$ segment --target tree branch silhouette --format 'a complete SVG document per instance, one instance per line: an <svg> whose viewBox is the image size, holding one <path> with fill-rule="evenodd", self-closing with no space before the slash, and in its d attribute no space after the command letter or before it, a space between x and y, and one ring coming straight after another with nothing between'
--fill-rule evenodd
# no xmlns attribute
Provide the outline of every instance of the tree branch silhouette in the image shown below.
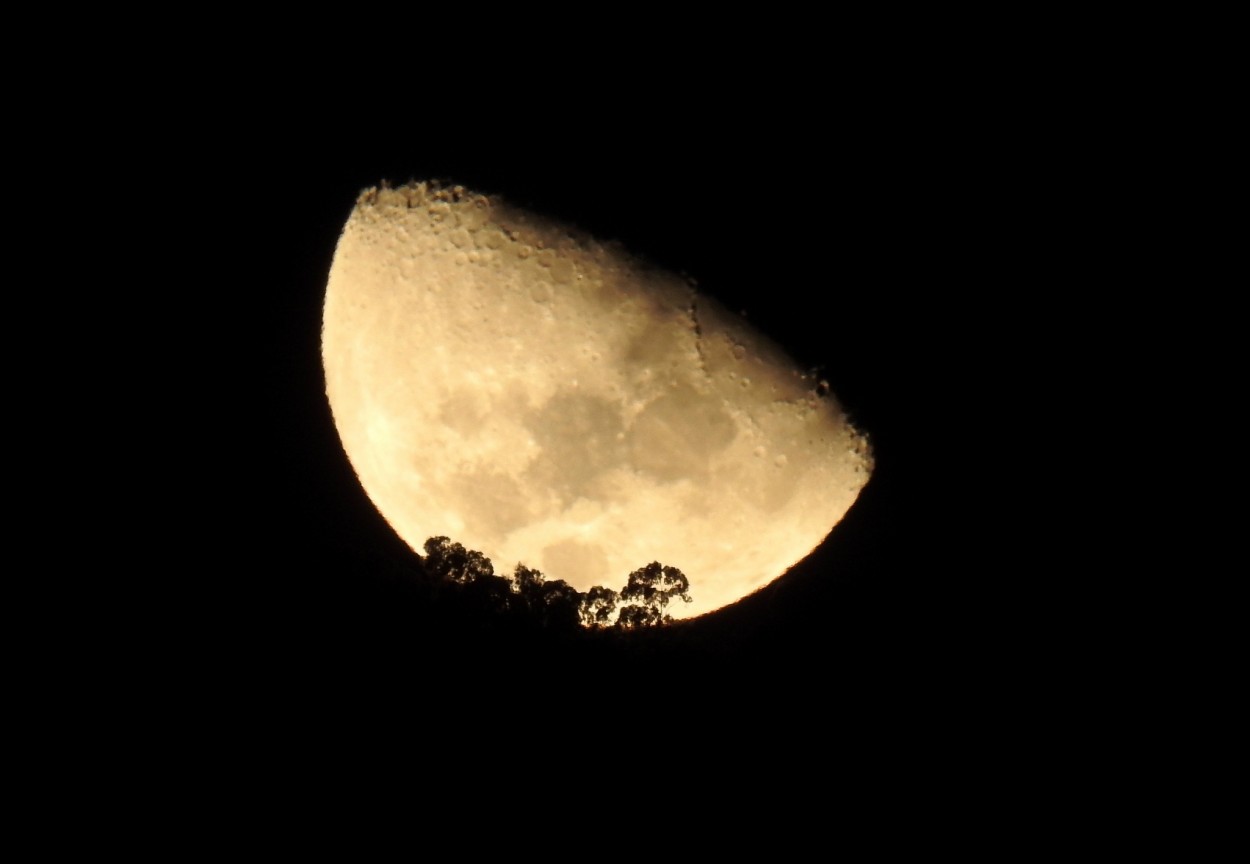
<svg viewBox="0 0 1250 864"><path fill-rule="evenodd" d="M581 593L563 580L548 580L540 571L518 564L512 577L496 575L493 564L486 556L444 536L429 538L424 545L425 557L421 559L423 572L437 591L442 585L455 592L458 598L485 615L553 632L572 632L580 630L633 630L660 626L673 620L666 610L674 597L690 603L689 580L679 569L653 562L631 573L624 588L619 592L599 585Z"/></svg>

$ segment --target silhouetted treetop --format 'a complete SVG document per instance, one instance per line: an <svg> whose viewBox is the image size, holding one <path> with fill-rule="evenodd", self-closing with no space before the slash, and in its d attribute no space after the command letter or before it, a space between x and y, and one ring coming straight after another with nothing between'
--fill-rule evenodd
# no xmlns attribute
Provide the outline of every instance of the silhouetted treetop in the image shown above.
<svg viewBox="0 0 1250 864"><path fill-rule="evenodd" d="M459 597L485 613L522 622L553 632L569 632L581 629L634 629L659 625L673 620L664 611L674 596L690 603L689 581L680 570L654 562L629 574L627 585L620 593L597 585L582 593L563 580L548 580L537 570L518 564L511 578L495 575L493 563L480 552L470 550L444 536L429 538L424 545L423 571L436 586L440 583L456 586ZM614 623L611 616L623 604Z"/></svg>
<svg viewBox="0 0 1250 864"><path fill-rule="evenodd" d="M582 599L580 608L583 625L589 627L602 627L608 625L618 602L617 592L602 586L594 586L586 592Z"/></svg>
<svg viewBox="0 0 1250 864"><path fill-rule="evenodd" d="M620 599L624 604L618 617L618 627L633 628L650 626L671 621L672 617L666 614L667 605L675 596L686 602L692 602L689 592L689 580L679 569L653 562L630 574L627 585L620 594Z"/></svg>
<svg viewBox="0 0 1250 864"><path fill-rule="evenodd" d="M481 577L494 575L493 563L480 552L466 549L462 544L453 542L446 537L441 536L428 539L423 546L427 554L426 565L451 581L462 584L471 583Z"/></svg>

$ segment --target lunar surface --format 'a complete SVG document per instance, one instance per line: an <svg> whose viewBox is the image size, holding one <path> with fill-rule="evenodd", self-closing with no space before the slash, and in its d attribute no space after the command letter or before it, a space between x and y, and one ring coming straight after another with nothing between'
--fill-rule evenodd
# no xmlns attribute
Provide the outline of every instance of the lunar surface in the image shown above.
<svg viewBox="0 0 1250 864"><path fill-rule="evenodd" d="M668 607L673 617L692 617L728 605L777 578L818 546L841 519L869 478L872 462L866 438L849 424L835 399L769 340L679 277L651 267L622 249L483 195L421 183L363 192L339 238L326 289L322 341L328 400L345 450L368 496L401 537L418 553L428 538L443 535L486 554L502 574L521 562L583 590L599 584L619 591L632 571L653 561L679 568L689 578L692 601Z"/></svg>

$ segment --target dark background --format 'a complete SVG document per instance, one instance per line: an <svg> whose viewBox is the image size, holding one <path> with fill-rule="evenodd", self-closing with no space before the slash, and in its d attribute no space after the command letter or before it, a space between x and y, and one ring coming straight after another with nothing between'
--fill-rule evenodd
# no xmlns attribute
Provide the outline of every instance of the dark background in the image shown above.
<svg viewBox="0 0 1250 864"><path fill-rule="evenodd" d="M263 821L285 791L323 775L327 754L374 768L409 746L419 760L391 778L407 788L445 792L429 769L441 760L458 779L453 807L487 801L521 813L531 833L559 839L558 812L533 806L539 782L554 778L615 828L683 823L700 799L679 784L701 769L705 787L739 803L715 832L735 842L766 800L782 814L769 828L810 825L827 840L843 825L830 796L859 802L890 823L882 838L909 833L919 810L974 834L1015 809L1062 821L1072 795L1103 814L1106 795L1087 770L1140 722L1097 722L1098 693L1113 692L1141 646L1107 626L1131 617L1132 590L1098 609L1087 588L1110 572L1135 579L1104 550L1091 561L1077 541L1104 535L1120 504L1087 480L1123 442L1085 442L1093 405L1135 378L1169 393L1169 380L1135 368L1144 356L1166 363L1178 349L1118 351L1109 367L1081 362L1081 341L1110 345L1135 327L1151 272L1168 244L1137 230L1160 212L1158 173L1191 164L1156 143L1190 127L1157 110L1158 99L1188 100L1193 88L1104 50L1133 37L1062 20L1106 74L1089 74L1070 44L1032 21L1014 28L953 19L962 41L913 16L872 31L796 19L722 38L705 25L664 45L626 35L602 58L606 38L517 39L496 54L465 31L371 20L346 49L303 42L295 30L255 34L253 47L169 35L156 58L86 32L108 54L57 93L25 88L39 113L10 136L42 157L10 165L15 213L39 205L38 245L12 244L54 314L12 319L15 340L37 332L56 347L65 321L82 330L78 365L47 379L15 365L15 383L31 381L66 422L12 423L54 444L66 476L18 506L53 523L35 549L56 571L45 608L11 604L11 616L38 629L15 663L42 680L40 708L59 739L117 759L102 776L110 800L144 751L176 782L149 785L159 798L215 773L206 814L215 821L223 798L251 797ZM338 232L363 187L438 177L568 220L689 275L821 373L874 446L877 469L853 509L814 555L757 595L661 638L609 649L497 638L487 627L433 628L404 585L413 558L361 491L338 442L323 391L319 338L322 295ZM605 812L602 779L639 779L651 797ZM1079 633L1083 618L1115 651L1101 664ZM43 653L65 657L65 677L42 675ZM1160 409L1154 391L1125 415ZM512 773L512 794L483 783ZM106 515L98 538L78 527ZM1172 327L1143 329L1167 346ZM1013 839L1051 836L1049 822ZM283 56L296 45L317 62Z"/></svg>
<svg viewBox="0 0 1250 864"><path fill-rule="evenodd" d="M778 724L854 721L907 729L918 712L940 710L991 684L995 598L979 590L988 527L972 514L985 503L966 475L977 444L959 417L987 391L970 383L984 364L983 343L969 347L970 316L1012 243L1011 216L1000 204L1010 187L971 136L943 139L928 118L950 127L951 114L869 122L861 111L856 122L828 127L796 112L762 130L745 117L703 125L693 116L617 118L514 134L488 124L355 122L336 130L266 121L264 134L227 141L228 165L206 165L203 218L216 231L185 249L197 290L192 311L199 329L226 335L196 369L203 375L179 427L204 442L198 475L204 526L173 529L173 558L194 574L191 591L172 589L187 619L208 624L196 639L195 664L244 700L281 715L350 710L358 718L419 714L450 705L542 705L548 721L562 711L628 707L647 723L679 705L701 717L768 708ZM570 222L690 276L822 375L873 446L877 468L859 500L826 542L782 579L730 608L681 627L681 638L584 651L563 645L513 644L477 634L422 634L402 574L412 555L369 503L340 447L324 394L319 341L321 302L337 236L361 189L381 182L434 178L459 183Z"/></svg>
<svg viewBox="0 0 1250 864"><path fill-rule="evenodd" d="M658 51L627 39L603 71L551 44L542 70L529 55L476 67L482 51L456 31L447 57L388 29L378 21L347 51L306 46L320 63L284 62L277 47L299 39L261 35L252 58L222 42L203 56L108 58L133 71L120 80L87 67L78 82L93 110L31 91L50 121L21 125L12 137L56 152L51 168L15 165L28 181L55 213L39 223L53 250L32 255L39 273L85 264L82 280L47 290L53 304L73 304L94 338L87 359L122 357L123 369L99 369L101 400L64 427L94 436L62 447L108 469L88 507L110 511L107 535L87 549L89 593L57 581L53 590L75 608L70 666L92 673L82 705L64 714L67 741L111 711L160 753L244 753L233 791L275 750L312 773L325 753L408 739L425 755L527 753L529 769L557 756L591 778L633 772L651 780L672 755L704 754L735 796L748 743L753 766L785 765L789 782L749 790L784 805L811 794L790 781L806 772L866 801L936 761L923 803L944 800L974 750L992 764L1040 749L1052 730L1012 722L1044 713L1044 686L1016 651L1039 598L1082 609L1080 561L1042 569L1037 554L1065 534L1063 510L1054 507L1028 542L1002 532L1031 518L1017 507L1038 488L1080 497L1079 463L1030 477L1045 443L1015 444L1019 428L1061 435L1082 418L1053 410L1068 390L1049 365L1071 342L1061 324L1083 319L1087 289L1113 284L1117 260L1091 272L1078 259L1113 229L1122 187L1150 195L1149 170L1108 183L1138 143L1099 139L1099 123L1112 123L1134 71L1111 63L1115 80L1093 89L1055 48L1020 55L1007 33L968 53L913 20L904 45L897 28L829 33L798 20L775 32L722 41L702 32L689 45L716 43L724 58L697 57L682 40ZM370 505L339 446L322 388L319 348L320 305L337 235L363 187L433 176L509 197L685 271L820 372L873 443L878 467L854 508L815 555L758 595L682 630L683 639L584 653L532 642L509 644L477 633L422 635L402 577L410 554ZM39 547L56 564L64 546L80 546L78 503L54 493L39 509L63 528ZM1048 361L1014 414L1000 408L1020 388L1020 353ZM110 229L99 253L58 241L96 225ZM1038 653L1064 652L1068 625L1048 618ZM642 81L657 52L684 69ZM144 576L137 592L115 590L133 570ZM840 772L850 760L866 768L848 787ZM162 50L183 56L188 45L175 37ZM1079 729L1082 707L1056 721ZM140 700L129 702L123 680L134 679ZM96 324L120 312L126 327ZM1027 334L1039 344L1006 351Z"/></svg>

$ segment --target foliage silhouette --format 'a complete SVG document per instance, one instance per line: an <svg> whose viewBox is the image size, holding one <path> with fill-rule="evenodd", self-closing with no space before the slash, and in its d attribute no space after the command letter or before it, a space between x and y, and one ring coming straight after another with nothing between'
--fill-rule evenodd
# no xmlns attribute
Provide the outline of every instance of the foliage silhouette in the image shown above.
<svg viewBox="0 0 1250 864"><path fill-rule="evenodd" d="M645 627L656 626L666 620L658 608L652 606L638 605L630 605L622 608L618 617L617 626L624 629L636 629Z"/></svg>
<svg viewBox="0 0 1250 864"><path fill-rule="evenodd" d="M586 592L580 605L581 619L583 625L589 627L602 627L608 624L619 600L617 592L602 586L594 586Z"/></svg>
<svg viewBox="0 0 1250 864"><path fill-rule="evenodd" d="M676 568L653 562L630 574L627 585L621 592L620 599L629 605L622 607L617 625L631 629L670 622L673 618L664 611L673 597L677 597L686 602L691 602L688 578Z"/></svg>
<svg viewBox="0 0 1250 864"><path fill-rule="evenodd" d="M436 572L453 582L464 584L472 583L483 577L491 577L495 574L492 562L479 552L466 549L462 544L451 542L448 537L429 538L424 545L427 556L427 567L433 568Z"/></svg>
<svg viewBox="0 0 1250 864"><path fill-rule="evenodd" d="M506 625L569 634L585 630L634 630L662 625L674 620L665 611L674 596L690 603L689 580L679 569L654 562L630 574L626 586L620 593L599 585L581 593L563 580L547 580L541 572L518 563L512 577L496 575L491 561L486 556L444 536L427 539L422 567L429 589L436 594L444 589L453 593L452 601L464 612L478 612ZM622 603L615 622L611 620L618 607Z"/></svg>

